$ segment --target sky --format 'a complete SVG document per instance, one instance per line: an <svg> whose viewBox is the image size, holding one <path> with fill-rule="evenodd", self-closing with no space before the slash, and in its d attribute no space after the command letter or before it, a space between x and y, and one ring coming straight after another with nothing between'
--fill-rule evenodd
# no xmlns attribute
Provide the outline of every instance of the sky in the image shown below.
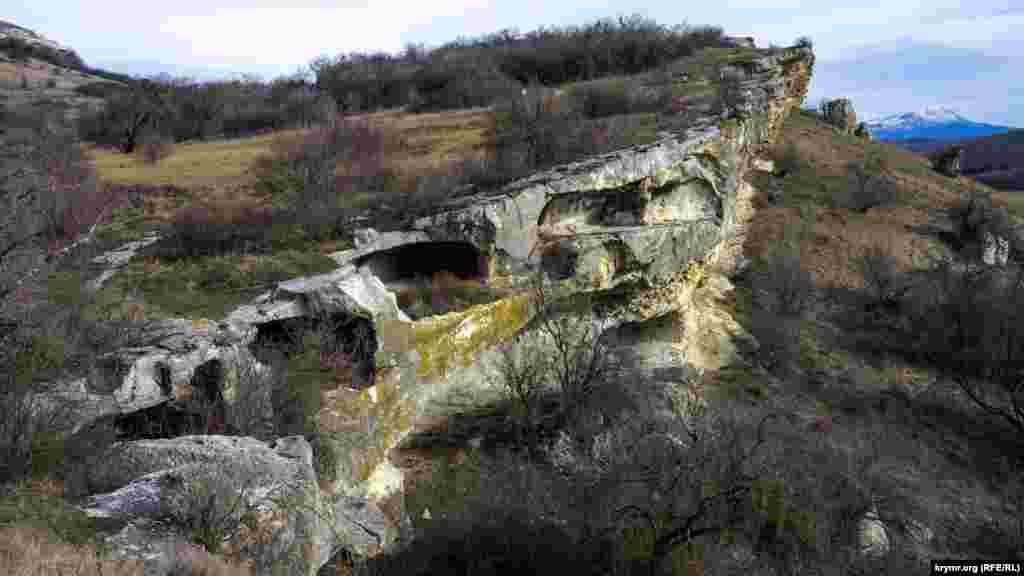
<svg viewBox="0 0 1024 576"><path fill-rule="evenodd" d="M831 0L718 0L714 2L570 0L506 0L380 1L360 0L180 0L152 3L124 0L5 0L0 16L75 49L88 64L134 74L164 72L202 77L244 72L270 78L303 69L317 56L346 52L399 51L409 42L435 46L462 36L475 36L509 28L527 31L543 26L581 24L603 17L638 14L665 24L717 25L730 35L753 36L758 46L789 45L801 35L813 39L817 61L807 103L826 97L849 96L862 120L937 106L948 106L975 120L1024 128L1024 82L1012 80L1024 67L1024 0Z"/></svg>

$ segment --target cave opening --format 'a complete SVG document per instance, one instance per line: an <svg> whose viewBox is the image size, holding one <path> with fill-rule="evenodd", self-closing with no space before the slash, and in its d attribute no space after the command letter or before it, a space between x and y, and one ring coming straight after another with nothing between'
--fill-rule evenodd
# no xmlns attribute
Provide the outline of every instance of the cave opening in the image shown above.
<svg viewBox="0 0 1024 576"><path fill-rule="evenodd" d="M171 399L151 407L115 417L114 422L118 438L123 440L162 439L195 434L224 434L232 432L226 422L226 407L223 394L224 376L224 366L220 359L212 359L196 367L184 394L178 398ZM156 366L158 382L162 390L170 391L170 368L161 362Z"/></svg>
<svg viewBox="0 0 1024 576"><path fill-rule="evenodd" d="M487 258L473 245L466 242L444 241L440 242L417 242L363 256L354 263L358 266L366 268L385 284L413 281L424 278L429 279L438 273L446 272L462 280L486 280L488 273Z"/></svg>
<svg viewBox="0 0 1024 576"><path fill-rule="evenodd" d="M311 334L317 336L320 358L320 371L333 372L338 380L360 389L372 386L375 380L375 356L378 347L376 331L372 322L368 319L342 314L337 314L322 319L296 318L271 321L258 325L256 337L250 348L255 358L262 363L271 364L281 358L286 361L304 352L305 337Z"/></svg>

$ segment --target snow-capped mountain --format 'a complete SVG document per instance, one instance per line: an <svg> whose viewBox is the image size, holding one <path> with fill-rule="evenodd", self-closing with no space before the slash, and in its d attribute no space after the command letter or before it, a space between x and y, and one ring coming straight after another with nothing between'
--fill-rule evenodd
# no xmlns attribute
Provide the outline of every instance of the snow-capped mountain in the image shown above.
<svg viewBox="0 0 1024 576"><path fill-rule="evenodd" d="M945 141L956 141L964 139L982 137L1007 132L1013 128L970 121L954 109L946 107L930 107L917 112L899 114L885 117L868 122L867 125L875 139L885 141L895 141L917 139Z"/></svg>

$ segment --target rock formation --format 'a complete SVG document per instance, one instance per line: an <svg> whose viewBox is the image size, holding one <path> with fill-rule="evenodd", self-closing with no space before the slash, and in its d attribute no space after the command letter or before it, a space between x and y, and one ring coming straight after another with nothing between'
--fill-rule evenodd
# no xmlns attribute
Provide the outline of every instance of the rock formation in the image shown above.
<svg viewBox="0 0 1024 576"><path fill-rule="evenodd" d="M720 66L720 78L737 78L740 98L724 117L709 114L678 131L660 133L656 141L553 168L495 190L484 190L440 203L414 217L408 230L355 231L355 249L331 255L340 267L332 273L285 282L219 320L181 319L160 322L147 336L147 344L108 353L91 375L55 385L40 409L74 401L81 407L67 425L71 432L103 417L121 417L163 405L188 413L198 396L233 403L248 384L241 366L264 366L261 350L282 346L285 333L359 324L363 329L360 379L352 389L325 390L319 422L339 451L335 487L318 489L300 442L268 444L254 439L210 436L126 441L112 447L108 464L91 475L91 513L143 518L180 497L174 486L182 479L206 477L222 467L239 467L241 477L257 478L254 494L277 485L308 496L318 510L361 510L363 521L347 523L293 514L270 538L273 550L250 554L259 563L278 557L307 529L314 549L303 549L294 573L312 571L342 545L361 553L367 533L384 548L396 540L399 525L377 521L376 503L401 506L402 472L389 458L391 451L427 422L426 407L456 390L481 389L498 346L516 337L543 338L524 329L537 310L530 292L515 292L465 310L414 321L400 308L394 289L410 278L443 271L483 286L519 286L536 271L543 271L552 299L591 292L602 304L593 314L610 327L673 315L685 326L684 342L666 339L635 345L630 352L638 361L635 395L681 379L689 369L726 363L730 347L748 340L735 322L699 303L731 290L724 276L735 268L740 223L750 217L752 190L746 179L758 156L766 156L787 115L799 106L806 94L814 58L808 47L763 52ZM248 463L267 472L254 475L242 469Z"/></svg>
<svg viewBox="0 0 1024 576"><path fill-rule="evenodd" d="M934 170L946 176L954 178L960 175L961 169L961 159L963 155L963 147L959 145L951 145L931 155L930 159Z"/></svg>
<svg viewBox="0 0 1024 576"><path fill-rule="evenodd" d="M826 101L823 106L823 114L826 121L843 133L854 134L858 128L857 118L851 101L845 97Z"/></svg>

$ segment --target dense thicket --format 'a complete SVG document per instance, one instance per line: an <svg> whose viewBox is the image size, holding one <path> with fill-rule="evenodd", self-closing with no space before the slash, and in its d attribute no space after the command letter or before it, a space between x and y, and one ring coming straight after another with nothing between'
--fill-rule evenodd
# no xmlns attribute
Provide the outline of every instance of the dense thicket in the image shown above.
<svg viewBox="0 0 1024 576"><path fill-rule="evenodd" d="M227 81L199 82L188 79L158 77L151 79L133 80L125 86L108 85L104 88L86 84L80 91L103 97L106 105L99 112L83 117L79 127L83 138L104 145L115 146L130 154L142 140L154 136L175 141L204 140L217 137L238 137L264 131L296 126L309 127L326 113L333 116L333 105L311 85L298 77L283 77L268 83L252 78L243 78Z"/></svg>
<svg viewBox="0 0 1024 576"><path fill-rule="evenodd" d="M341 54L334 58L320 58L312 63L318 87L326 91L348 112L364 111L405 105L415 110L434 110L486 105L528 81L551 85L617 75L633 74L656 68L673 60L691 55L701 48L724 45L722 29L715 27L664 26L639 15L615 19L601 19L582 26L542 28L523 34L513 30L504 30L476 38L459 40L428 50L421 46L409 46L402 54L372 53Z"/></svg>

